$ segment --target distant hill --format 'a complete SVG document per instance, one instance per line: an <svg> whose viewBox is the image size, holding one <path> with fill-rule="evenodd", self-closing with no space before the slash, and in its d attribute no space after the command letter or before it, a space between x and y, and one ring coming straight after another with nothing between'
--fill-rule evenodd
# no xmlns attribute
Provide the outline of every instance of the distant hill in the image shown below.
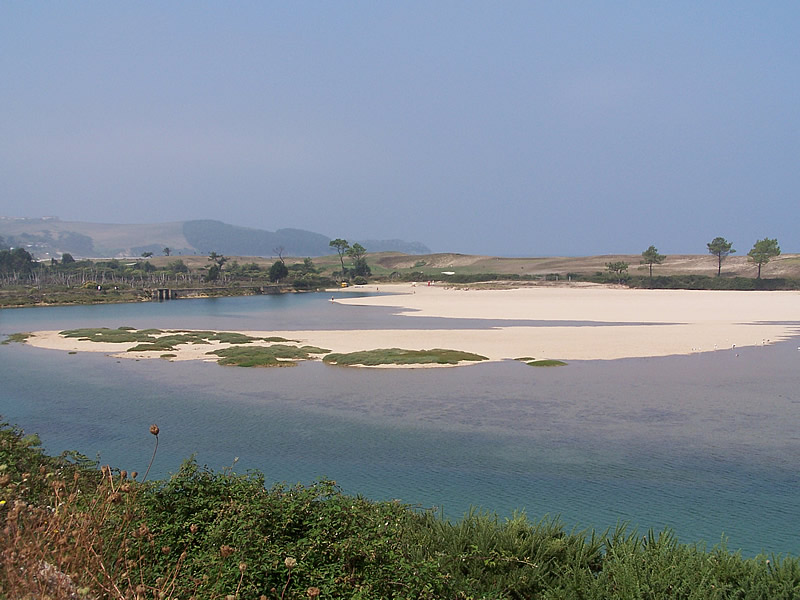
<svg viewBox="0 0 800 600"><path fill-rule="evenodd" d="M272 231L236 226L213 220L201 220L148 224L109 224L62 221L56 217L30 218L0 217L0 235L7 245L25 247L40 259L55 257L67 252L78 258L138 256L145 252L152 252L158 256L167 246L173 254L207 254L212 251L222 254L244 256L274 256L276 248L282 248L285 256L322 256L331 254L330 238L321 234L299 229L280 229ZM429 249L420 243L397 240L359 242L370 252L397 251L408 253L429 253Z"/></svg>

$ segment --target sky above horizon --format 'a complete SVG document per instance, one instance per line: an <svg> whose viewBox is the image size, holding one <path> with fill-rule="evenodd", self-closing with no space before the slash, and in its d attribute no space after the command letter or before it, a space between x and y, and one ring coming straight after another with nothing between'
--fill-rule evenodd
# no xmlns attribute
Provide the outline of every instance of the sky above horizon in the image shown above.
<svg viewBox="0 0 800 600"><path fill-rule="evenodd" d="M784 252L800 252L800 2L679 1L473 2L99 2L0 2L0 215L114 223L143 223L205 219L270 230L291 227L349 239L399 239L422 242L433 250L509 256L537 256L639 253L653 243L662 253L706 253L706 243L722 235L742 253L763 237L777 238Z"/></svg>

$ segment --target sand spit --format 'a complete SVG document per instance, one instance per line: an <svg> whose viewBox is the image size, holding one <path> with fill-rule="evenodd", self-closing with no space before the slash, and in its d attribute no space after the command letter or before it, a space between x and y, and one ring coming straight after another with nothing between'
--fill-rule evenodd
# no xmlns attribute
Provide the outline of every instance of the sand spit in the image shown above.
<svg viewBox="0 0 800 600"><path fill-rule="evenodd" d="M800 335L800 292L758 292L659 290L631 290L627 288L572 286L487 290L445 288L441 285L405 284L377 288L393 294L356 298L337 295L334 301L351 306L388 306L409 317L407 330L242 331L254 337L278 336L341 353L392 347L414 350L444 348L476 353L495 361L525 357L541 359L580 360L652 357L712 351L734 351L737 347L766 345ZM55 331L37 331L26 341L33 346L66 351L95 351L127 358L159 358L162 352L126 352L133 344L109 344L62 337ZM414 316L486 320L486 328L454 329L416 327ZM176 348L170 360L217 360L206 352L227 346L216 341L210 345L187 345Z"/></svg>

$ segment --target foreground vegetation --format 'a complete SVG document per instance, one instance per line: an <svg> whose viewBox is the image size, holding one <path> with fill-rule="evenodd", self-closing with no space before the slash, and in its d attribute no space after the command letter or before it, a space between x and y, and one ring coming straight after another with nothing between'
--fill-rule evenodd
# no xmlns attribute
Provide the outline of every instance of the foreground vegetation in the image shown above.
<svg viewBox="0 0 800 600"><path fill-rule="evenodd" d="M533 598L630 599L692 598L790 599L800 596L800 561L792 557L742 557L721 545L708 550L698 545L680 544L670 532L639 534L622 526L604 533L567 531L557 519L530 522L523 514L506 519L474 510L456 522L395 502L376 502L343 493L331 480L305 485L266 485L261 473L214 472L189 460L170 478L152 482L134 472L96 466L74 452L52 458L41 450L38 439L2 422L0 438L0 597L7 598L408 598ZM150 427L157 445L160 430Z"/></svg>

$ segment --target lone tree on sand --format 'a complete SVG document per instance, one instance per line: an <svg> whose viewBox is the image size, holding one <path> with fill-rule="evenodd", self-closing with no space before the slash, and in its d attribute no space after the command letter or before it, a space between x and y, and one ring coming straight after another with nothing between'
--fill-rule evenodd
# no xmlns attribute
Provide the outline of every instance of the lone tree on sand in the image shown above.
<svg viewBox="0 0 800 600"><path fill-rule="evenodd" d="M340 258L342 269L343 278L346 271L343 260L344 256L350 248L349 243L343 239L338 238L329 242L329 246L335 248Z"/></svg>
<svg viewBox="0 0 800 600"><path fill-rule="evenodd" d="M772 239L766 238L756 242L753 247L748 253L748 257L750 261L757 264L758 268L757 280L761 278L761 267L769 262L773 258L780 255L781 251L777 239Z"/></svg>
<svg viewBox="0 0 800 600"><path fill-rule="evenodd" d="M650 277L652 280L653 270L653 264L661 264L667 256L659 254L655 246L651 245L646 251L642 252L642 259L640 264L645 264L649 265L649 271Z"/></svg>
<svg viewBox="0 0 800 600"><path fill-rule="evenodd" d="M721 265L723 261L728 255L736 252L736 250L732 248L732 244L722 237L716 237L713 241L707 244L708 252L718 257L718 277L721 273Z"/></svg>

